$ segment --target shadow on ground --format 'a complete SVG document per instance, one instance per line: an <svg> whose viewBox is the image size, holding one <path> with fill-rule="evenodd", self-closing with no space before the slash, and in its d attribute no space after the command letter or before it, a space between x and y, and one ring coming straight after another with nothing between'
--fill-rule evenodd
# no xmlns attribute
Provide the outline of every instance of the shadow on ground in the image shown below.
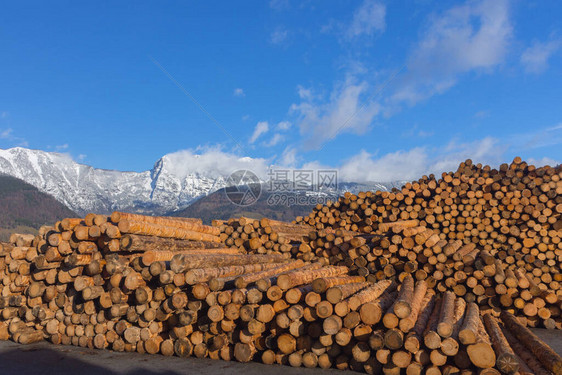
<svg viewBox="0 0 562 375"><path fill-rule="evenodd" d="M107 357L100 352L88 349L78 348L67 349L64 347L58 347L54 350L46 347L33 345L25 346L14 344L16 347L10 350L2 350L0 353L0 375L16 374L20 375L24 374L59 375L91 375L96 374L119 375L178 375L182 373L170 370L156 371L145 368L134 368L129 370L125 368L131 366L131 360L123 358L113 358L113 361L106 361L111 358L95 358L98 357ZM80 356L90 357L90 361L82 360ZM101 363L98 365L92 363L92 360ZM116 371L110 368L116 366ZM118 362L122 362L121 366ZM139 358L143 363L142 358Z"/></svg>
<svg viewBox="0 0 562 375"><path fill-rule="evenodd" d="M254 362L250 363L239 363L235 361L226 361L206 359L171 357L134 353L113 352L109 350L97 350L71 346L53 345L47 342L36 343L29 345L22 345L9 341L0 341L0 375L8 374L25 375L29 374L48 375L89 375L93 374L124 375L213 375L217 374L226 375L320 375L350 375L358 373L349 371L298 368L276 365L266 365Z"/></svg>
<svg viewBox="0 0 562 375"><path fill-rule="evenodd" d="M233 361L219 361L207 359L168 357L160 355L153 355L133 353L120 353L107 350L98 350L69 346L58 346L45 342L38 343L25 346L8 341L0 341L0 375L8 374L21 375L90 375L97 374L120 375L178 375L182 374L197 375L242 375L350 375L359 373L349 371L296 368L285 366L273 365L269 366L258 363L250 363L244 364ZM533 329L534 332L557 352L562 355L562 331L555 330Z"/></svg>

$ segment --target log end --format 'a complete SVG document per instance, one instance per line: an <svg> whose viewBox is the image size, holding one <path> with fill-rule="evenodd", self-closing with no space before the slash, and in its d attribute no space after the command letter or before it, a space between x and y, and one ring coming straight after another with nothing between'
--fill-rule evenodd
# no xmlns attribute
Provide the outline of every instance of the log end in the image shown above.
<svg viewBox="0 0 562 375"><path fill-rule="evenodd" d="M496 363L496 356L494 351L490 345L486 343L478 343L467 346L467 353L472 364L480 368L492 368Z"/></svg>
<svg viewBox="0 0 562 375"><path fill-rule="evenodd" d="M394 307L394 312L398 318L403 319L408 317L411 313L411 307L410 303L403 301L397 301Z"/></svg>

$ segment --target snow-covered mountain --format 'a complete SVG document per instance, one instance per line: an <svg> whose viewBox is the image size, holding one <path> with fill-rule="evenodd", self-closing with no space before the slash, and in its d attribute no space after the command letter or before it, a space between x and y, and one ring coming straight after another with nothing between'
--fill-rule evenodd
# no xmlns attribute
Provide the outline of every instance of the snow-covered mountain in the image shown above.
<svg viewBox="0 0 562 375"><path fill-rule="evenodd" d="M192 155L188 161L184 160L176 154L165 155L157 161L152 169L144 172L125 172L101 169L78 163L65 154L16 147L5 150L0 149L0 173L17 177L51 195L74 211L82 215L89 212L106 213L117 210L151 214L163 214L183 209L195 200L226 186L227 174L211 170L207 171L196 164L198 155ZM370 189L387 190L398 184L351 184L340 184L338 190L363 190ZM249 158L241 158L238 164L247 162Z"/></svg>

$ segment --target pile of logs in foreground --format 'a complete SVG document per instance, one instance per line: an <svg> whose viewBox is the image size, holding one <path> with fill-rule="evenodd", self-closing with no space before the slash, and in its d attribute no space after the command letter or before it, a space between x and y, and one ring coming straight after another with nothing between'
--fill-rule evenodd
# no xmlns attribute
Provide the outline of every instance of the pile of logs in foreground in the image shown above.
<svg viewBox="0 0 562 375"><path fill-rule="evenodd" d="M0 249L0 340L9 339L24 344L40 341L119 351L280 364L295 366L347 369L374 374L426 374L481 373L562 374L562 359L526 327L561 328L561 232L560 169L546 168L536 169L517 160L498 171L464 162L456 173L446 174L439 180L429 177L405 186L402 192L349 195L292 223L242 218L207 226L195 219L152 217L116 212L109 217L90 214L83 219L65 219L50 227L42 227L38 236L14 234Z"/></svg>

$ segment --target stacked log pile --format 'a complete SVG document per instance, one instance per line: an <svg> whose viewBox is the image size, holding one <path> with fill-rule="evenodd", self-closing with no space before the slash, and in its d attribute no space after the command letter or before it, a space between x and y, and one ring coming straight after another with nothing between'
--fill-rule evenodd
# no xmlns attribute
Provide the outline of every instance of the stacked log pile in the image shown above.
<svg viewBox="0 0 562 375"><path fill-rule="evenodd" d="M562 374L562 360L525 327L562 328L561 260L561 170L553 168L536 169L517 160L496 170L464 162L456 173L444 174L439 181L430 176L403 188L401 192L348 194L338 202L317 208L309 217L287 223L266 219L237 218L207 226L196 219L153 217L117 212L109 216L89 214L84 218L65 219L50 227L42 227L38 236L14 235L0 247L0 337L24 344L46 339L54 343L120 351L282 364L296 366L347 369L375 374L511 373Z"/></svg>
<svg viewBox="0 0 562 375"><path fill-rule="evenodd" d="M484 250L478 245L457 240L447 240L435 230L419 225L419 220L409 220L383 224L378 229L385 234L361 234L339 229L333 230L327 229L315 230L301 237L301 241L293 237L291 256L307 261L316 260L323 260L329 264L348 267L350 274L362 276L371 282L387 279L401 279L409 273L417 280L424 280L438 292L452 291L469 302L476 302L482 310L505 308L519 316L527 317L530 327L562 328L561 298L562 294L559 282L555 278L537 277L537 271L521 259L515 261L513 256L507 261L496 252L493 256L489 250ZM258 221L243 218L250 227L247 234L251 236L259 225L254 226ZM253 248L248 248L248 252L254 252Z"/></svg>
<svg viewBox="0 0 562 375"><path fill-rule="evenodd" d="M371 283L361 276L350 276L346 266L331 266L288 259L282 254L230 254L220 255L192 253L179 249L169 262L145 258L150 249L134 257L106 257L112 253L103 251L101 261L82 266L69 266L63 261L60 266L41 270L35 268L38 255L33 253L42 240L40 236L28 240L25 263L19 247L6 244L2 250L4 279L14 280L28 272L27 282L8 283L12 288L3 290L0 338L26 343L47 339L56 344L70 344L93 348L167 355L206 357L216 359L285 364L295 366L347 369L370 373L447 373L479 370L488 373L500 370L510 374L521 366L558 373L560 359L551 351L546 354L533 349L539 341L533 337L529 340L519 321L505 312L505 325L487 313L482 320L477 304L466 301L449 291L439 295L424 280L416 282L411 275L405 275L400 284L389 279ZM520 354L516 358L512 344ZM56 277L48 276L52 269ZM51 229L43 237L52 235Z"/></svg>
<svg viewBox="0 0 562 375"><path fill-rule="evenodd" d="M452 239L470 238L470 242L478 243L484 247L497 248L514 237L520 244L518 249L533 247L530 240L523 242L527 237L535 243L556 244L558 242L545 242L550 228L556 231L561 228L560 211L562 185L560 179L561 166L537 168L522 161L518 156L511 164L502 164L498 170L480 164L474 165L470 159L461 163L456 172L443 173L439 179L432 175L423 177L418 181L405 184L401 190L352 193L347 193L336 202L329 202L326 206L319 205L306 217L297 217L295 223L305 223L320 229L329 227L369 233L376 231L381 223L390 223L402 220L419 220L421 225L431 227L445 233ZM538 233L540 224L546 224L547 233Z"/></svg>
<svg viewBox="0 0 562 375"><path fill-rule="evenodd" d="M51 227L42 227L37 236L13 234L9 242L0 246L0 278L2 286L0 297L0 315L3 327L10 327L7 334L17 342L28 343L48 337L52 342L99 347L104 339L96 333L106 333L122 316L135 321L143 314L149 316L169 317L163 306L168 298L186 284L183 275L177 275L168 270L167 266L174 256L182 256L183 262L218 266L231 263L247 264L251 262L268 263L284 261L282 256L252 256L242 259L237 249L227 248L220 241L218 228L202 225L200 220L151 217L116 212L110 217L90 214L83 218L70 218L62 220ZM158 322L158 328L152 323L152 330L162 330L165 326Z"/></svg>
<svg viewBox="0 0 562 375"><path fill-rule="evenodd" d="M243 251L258 253L270 253L274 252L289 253L296 253L304 237L309 234L311 227L307 225L301 225L278 221L266 218L259 219L254 219L243 217L230 219L224 222L214 220L213 225L220 230L220 239L226 246L239 248Z"/></svg>
<svg viewBox="0 0 562 375"><path fill-rule="evenodd" d="M385 279L401 279L407 274L411 274L417 280L425 280L429 286L439 292L451 291L469 302L476 302L483 310L503 308L508 309L518 316L526 317L530 326L562 329L562 290L555 274L550 277L538 277L536 269L522 260L510 262L497 253L493 254L473 243L464 244L461 240L444 240L435 230L419 226L412 226L416 222L410 221L396 221L384 235L376 235L340 236L328 234L325 230L311 232L299 249L306 249L306 254L315 254L311 259L324 258L331 265L346 265L350 270L350 274L363 276L373 282Z"/></svg>
<svg viewBox="0 0 562 375"><path fill-rule="evenodd" d="M461 241L463 245L472 244L498 258L505 264L525 267L544 283L562 281L560 262L562 255L562 166L536 168L516 158L511 164L503 164L496 170L488 166L474 165L470 159L462 163L456 172L445 173L438 179L433 175L425 176L416 182L406 184L402 189L389 192L364 192L356 195L347 193L336 202L331 202L324 206L318 206L308 217L298 217L295 223L311 225L318 229L337 228L371 234L376 233L383 234L392 229L395 222L400 221L421 227L432 228L442 241Z"/></svg>
<svg viewBox="0 0 562 375"><path fill-rule="evenodd" d="M315 256L329 259L330 264L344 264L373 281L396 276L403 272L413 273L418 280L424 279L439 291L451 290L470 301L476 301L483 308L508 308L518 315L527 317L529 325L551 328L562 328L562 320L560 308L562 273L562 195L561 166L536 168L516 158L510 165L504 164L497 170L472 164L470 160L463 162L455 173L444 173L440 179L430 176L391 192L368 192L355 195L347 194L336 202L317 207L308 217L296 219L295 223L313 225L316 229L304 240ZM365 233L354 238L327 234L339 230L355 230Z"/></svg>

